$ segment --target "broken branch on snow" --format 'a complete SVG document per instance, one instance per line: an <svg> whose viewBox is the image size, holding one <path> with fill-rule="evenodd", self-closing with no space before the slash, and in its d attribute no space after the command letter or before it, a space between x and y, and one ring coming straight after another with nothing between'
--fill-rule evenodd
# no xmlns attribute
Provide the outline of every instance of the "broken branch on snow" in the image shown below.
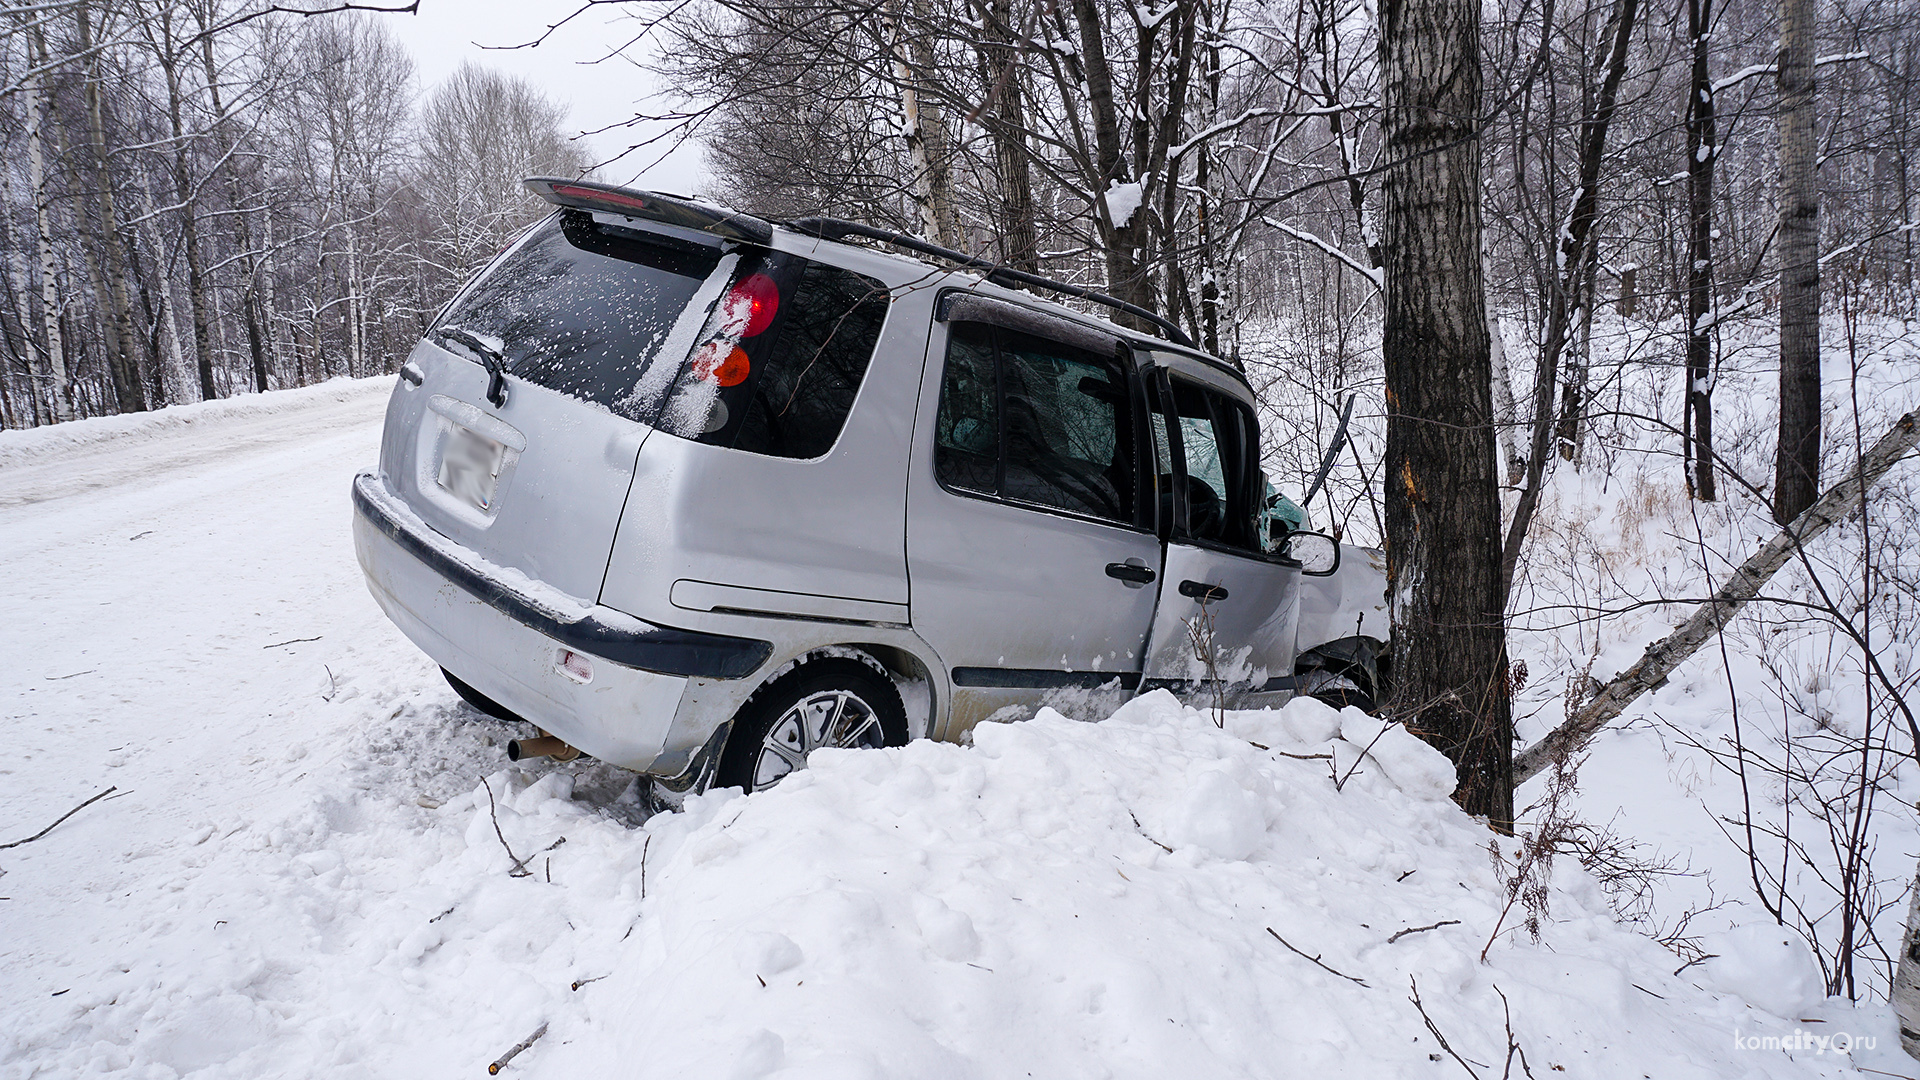
<svg viewBox="0 0 1920 1080"><path fill-rule="evenodd" d="M1847 516L1874 485L1920 440L1920 415L1909 411L1861 457L1857 467L1742 564L1719 590L1673 633L1649 646L1639 661L1607 683L1580 711L1514 758L1514 783L1518 785L1545 770L1556 758L1576 753L1642 694L1663 683L1674 670L1730 622L1734 616L1789 559L1793 553Z"/></svg>

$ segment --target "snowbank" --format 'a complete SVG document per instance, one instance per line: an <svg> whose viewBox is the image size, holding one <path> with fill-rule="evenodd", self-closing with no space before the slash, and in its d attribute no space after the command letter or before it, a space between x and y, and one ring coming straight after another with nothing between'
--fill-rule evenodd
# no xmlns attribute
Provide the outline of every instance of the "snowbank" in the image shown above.
<svg viewBox="0 0 1920 1080"><path fill-rule="evenodd" d="M1332 732L1380 736L1379 722L1303 700L1279 712L1232 714L1225 732L1162 692L1134 701L1100 724L1045 713L1029 723L982 726L971 749L921 742L896 751L816 753L810 771L752 799L726 792L695 800L686 813L654 820L619 857L615 877L637 896L644 854L648 894L630 924L605 926L578 995L553 993L540 1017L553 1023L538 1071L601 1076L642 1060L657 1074L753 1077L1447 1075L1454 1069L1408 999L1414 979L1432 1019L1463 1057L1500 1066L1507 1042L1501 992L1511 1004L1513 1030L1538 1075L1786 1076L1786 1057L1728 1052L1737 1030L1773 1025L1740 1001L1671 976L1672 955L1614 924L1589 881L1571 873L1554 893L1554 922L1541 944L1505 935L1479 963L1502 896L1489 866L1487 830L1458 812L1434 778L1446 761L1404 731L1387 731L1368 758ZM460 804L474 858L506 869L484 805ZM1326 754L1353 772L1336 791ZM1447 919L1457 924L1390 938Z"/></svg>
<svg viewBox="0 0 1920 1080"><path fill-rule="evenodd" d="M148 412L90 418L35 428L0 431L0 469L107 442L153 438L211 421L305 411L320 403L352 401L392 391L394 379L390 374L359 379L338 378L306 387L172 406Z"/></svg>

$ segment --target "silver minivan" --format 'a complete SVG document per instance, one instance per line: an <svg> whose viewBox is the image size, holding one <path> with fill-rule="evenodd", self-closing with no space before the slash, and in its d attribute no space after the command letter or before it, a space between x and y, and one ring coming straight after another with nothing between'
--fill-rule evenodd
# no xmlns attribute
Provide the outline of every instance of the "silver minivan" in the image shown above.
<svg viewBox="0 0 1920 1080"><path fill-rule="evenodd" d="M1378 556L1278 523L1270 513L1252 390L1234 367L1190 347L1176 327L1096 293L997 268L898 234L824 218L775 224L680 198L586 182L538 179L526 184L558 209L508 248L446 307L404 364L388 408L378 468L353 480L356 554L378 604L473 706L541 729L511 754L589 755L648 776L666 802L712 785L762 789L803 764L811 749L960 739L981 720L1019 718L1043 703L1116 699L1161 686L1246 708L1317 690L1371 696L1386 619ZM1003 282L1110 303L1161 327L1165 341L1087 316Z"/></svg>

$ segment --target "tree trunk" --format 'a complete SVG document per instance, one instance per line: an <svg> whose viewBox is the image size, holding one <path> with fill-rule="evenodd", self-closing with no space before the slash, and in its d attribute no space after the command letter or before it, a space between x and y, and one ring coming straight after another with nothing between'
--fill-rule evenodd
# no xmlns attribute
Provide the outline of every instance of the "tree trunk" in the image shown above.
<svg viewBox="0 0 1920 1080"><path fill-rule="evenodd" d="M1912 898L1900 949L1892 991L1892 1002L1898 1024L1901 1046L1912 1057L1920 1060L1920 869L1916 869L1915 880L1910 892Z"/></svg>
<svg viewBox="0 0 1920 1080"><path fill-rule="evenodd" d="M1683 428L1683 459L1688 467L1688 491L1701 502L1716 500L1711 432L1712 336L1715 328L1712 194L1718 150L1715 140L1715 102L1709 67L1711 0L1688 0L1692 63L1687 112L1688 162L1687 328L1685 410Z"/></svg>
<svg viewBox="0 0 1920 1080"><path fill-rule="evenodd" d="M111 334L108 350L109 367L117 406L121 413L143 411L147 408L142 382L138 372L130 307L120 246L120 232L115 195L107 153L98 55L94 54L88 6L83 3L76 8L76 21L81 51L87 55L84 91L100 214L101 246L103 250L105 285L109 302L108 320Z"/></svg>
<svg viewBox="0 0 1920 1080"><path fill-rule="evenodd" d="M1086 103L1094 134L1094 214L1097 231L1101 238L1109 293L1138 306L1151 307L1137 253L1137 235L1130 222L1139 218L1138 208L1127 225L1113 221L1106 197L1113 184L1127 182L1111 69L1106 54L1101 15L1093 0L1073 0L1072 11L1078 30L1088 98ZM1123 314L1118 320L1137 329L1146 329L1138 320Z"/></svg>
<svg viewBox="0 0 1920 1080"><path fill-rule="evenodd" d="M894 17L893 40L895 75L901 97L907 145L915 178L914 199L919 205L928 239L935 244L956 249L963 246L955 212L951 170L951 157L944 113L938 102L924 97L919 90L924 81L922 74L935 71L935 59L917 0L906 0L912 6Z"/></svg>
<svg viewBox="0 0 1920 1080"><path fill-rule="evenodd" d="M159 294L158 317L163 358L162 381L168 402L179 404L195 400L192 380L178 331L177 316L173 301L176 286L172 259L168 258L158 231L156 214L150 189L143 186L144 208L142 230L154 252Z"/></svg>
<svg viewBox="0 0 1920 1080"><path fill-rule="evenodd" d="M1023 83L1010 0L988 0L982 21L982 38L978 48L988 98L981 115L992 138L1000 184L1000 258L1006 265L1028 273L1039 273L1039 242L1033 202Z"/></svg>
<svg viewBox="0 0 1920 1080"><path fill-rule="evenodd" d="M73 395L59 315L56 254L54 249L45 171L45 128L51 115L48 97L41 92L41 77L30 79L27 90L29 178L36 220L36 248L39 266L45 361L34 391L43 400L52 421L66 421L74 418ZM48 54L42 33L36 27L31 38L39 66L48 64ZM34 68L36 58L30 55L28 68Z"/></svg>
<svg viewBox="0 0 1920 1080"><path fill-rule="evenodd" d="M169 33L158 48L168 94L168 115L173 142L172 177L181 209L182 245L188 272L187 290L201 398L210 401L219 396L215 381L209 315L210 302L198 235L194 187L182 116L180 78L177 59L170 55L171 37Z"/></svg>
<svg viewBox="0 0 1920 1080"><path fill-rule="evenodd" d="M1707 602L1671 634L1647 648L1642 658L1596 693L1581 710L1519 756L1514 766L1517 784L1551 766L1556 759L1579 751L1602 729L1643 693L1662 683L1682 663L1723 628L1793 554L1838 521L1855 512L1870 489L1920 440L1920 414L1910 412L1899 419L1863 456L1858 467L1737 568Z"/></svg>
<svg viewBox="0 0 1920 1080"><path fill-rule="evenodd" d="M1788 523L1814 501L1818 487L1821 429L1819 314L1819 238L1815 116L1815 6L1812 0L1781 0L1778 64L1780 159L1779 247L1780 340L1779 345L1780 408L1773 511L1776 522Z"/></svg>
<svg viewBox="0 0 1920 1080"><path fill-rule="evenodd" d="M1479 3L1475 0L1389 0L1380 7L1386 158L1391 164L1383 184L1384 358L1388 420L1385 467L1390 482L1386 521L1388 597L1393 629L1393 699L1411 724L1455 762L1460 782L1455 798L1470 813L1485 816L1494 828L1510 832L1513 818L1511 714L1504 629L1500 515L1481 248Z"/></svg>

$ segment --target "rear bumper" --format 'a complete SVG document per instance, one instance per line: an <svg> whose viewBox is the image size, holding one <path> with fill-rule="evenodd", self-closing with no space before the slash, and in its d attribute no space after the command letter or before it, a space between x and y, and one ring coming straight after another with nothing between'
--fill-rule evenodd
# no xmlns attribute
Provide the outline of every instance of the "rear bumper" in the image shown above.
<svg viewBox="0 0 1920 1080"><path fill-rule="evenodd" d="M433 531L392 494L379 476L361 473L353 483L355 547L372 593L390 619L432 659L489 697L593 756L626 768L647 772L670 744L669 737L690 677L739 678L759 668L773 651L768 642L661 627L554 591L508 568L496 566ZM595 658L593 680L583 685L557 669L562 646Z"/></svg>

